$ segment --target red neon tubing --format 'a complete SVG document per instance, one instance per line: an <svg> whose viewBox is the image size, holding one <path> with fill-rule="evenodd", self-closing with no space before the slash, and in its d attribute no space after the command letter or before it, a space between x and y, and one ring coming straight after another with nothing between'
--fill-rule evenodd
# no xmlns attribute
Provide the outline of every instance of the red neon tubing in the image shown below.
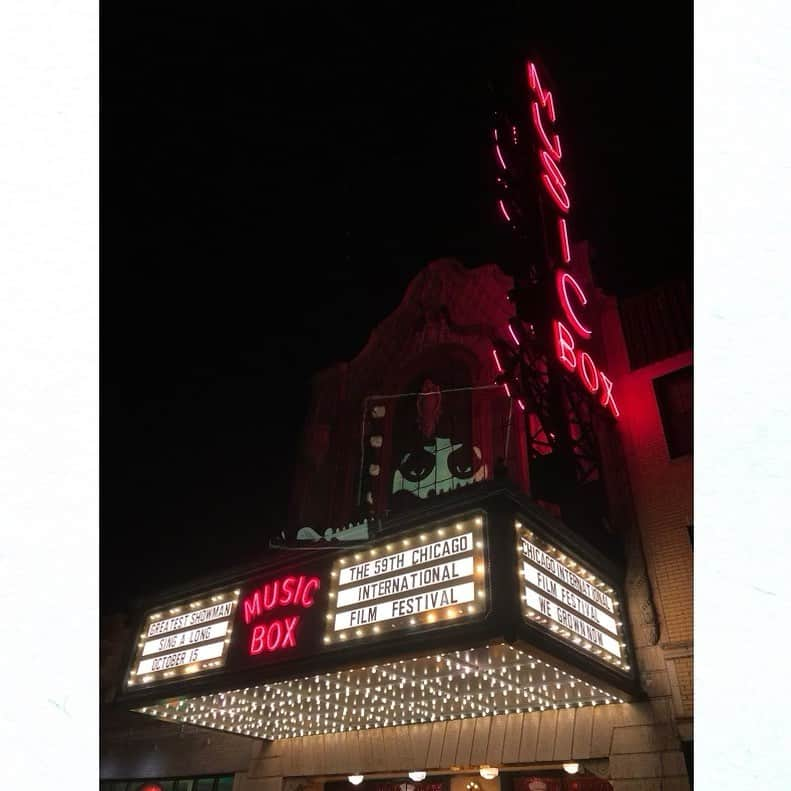
<svg viewBox="0 0 791 791"><path fill-rule="evenodd" d="M584 292L571 274L562 270L558 270L556 274L556 284L558 296L565 314L577 334L587 339L591 337L592 331L584 325L580 321L571 305L567 286L570 284L578 299L582 306L587 305L588 301Z"/></svg>
<svg viewBox="0 0 791 791"><path fill-rule="evenodd" d="M531 62L527 62L527 69L528 84L537 96L542 106L547 109L549 117L554 125L556 118L553 100L551 92L543 90L540 83L535 65Z"/></svg>
<svg viewBox="0 0 791 791"><path fill-rule="evenodd" d="M566 180L557 166L548 153L542 150L540 156L545 172L542 176L542 180L550 195L560 210L566 213L570 210L570 200L565 188Z"/></svg>
<svg viewBox="0 0 791 791"><path fill-rule="evenodd" d="M562 156L560 141L558 135L554 133L554 142L550 142L541 122L538 102L531 102L531 112L533 119L534 126L544 147L556 161L560 160Z"/></svg>

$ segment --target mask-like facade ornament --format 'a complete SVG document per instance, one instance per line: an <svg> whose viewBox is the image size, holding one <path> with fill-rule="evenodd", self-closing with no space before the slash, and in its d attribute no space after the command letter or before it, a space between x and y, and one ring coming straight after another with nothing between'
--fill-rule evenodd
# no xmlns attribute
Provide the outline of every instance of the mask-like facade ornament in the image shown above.
<svg viewBox="0 0 791 791"><path fill-rule="evenodd" d="M403 455L393 477L393 493L408 492L420 498L427 498L434 495L451 491L468 484L484 480L487 476L487 465L483 463L480 447L466 443L453 443L451 439L446 437L436 437L434 441Z"/></svg>

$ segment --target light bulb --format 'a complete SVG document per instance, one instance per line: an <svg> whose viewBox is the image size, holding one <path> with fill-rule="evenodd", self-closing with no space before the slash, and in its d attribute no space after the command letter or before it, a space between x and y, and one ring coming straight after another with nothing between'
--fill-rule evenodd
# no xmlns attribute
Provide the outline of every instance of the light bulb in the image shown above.
<svg viewBox="0 0 791 791"><path fill-rule="evenodd" d="M479 771L482 778L489 780L495 779L499 774L499 769L495 767L486 766L482 766Z"/></svg>
<svg viewBox="0 0 791 791"><path fill-rule="evenodd" d="M364 776L360 774L353 775L349 775L347 779L351 784L356 786L363 782Z"/></svg>
<svg viewBox="0 0 791 791"><path fill-rule="evenodd" d="M419 782L423 781L426 777L427 773L424 771L413 771L408 773L409 778L415 782Z"/></svg>
<svg viewBox="0 0 791 791"><path fill-rule="evenodd" d="M579 763L575 762L567 762L563 764L563 768L566 772L570 774L574 774L578 772L579 768Z"/></svg>

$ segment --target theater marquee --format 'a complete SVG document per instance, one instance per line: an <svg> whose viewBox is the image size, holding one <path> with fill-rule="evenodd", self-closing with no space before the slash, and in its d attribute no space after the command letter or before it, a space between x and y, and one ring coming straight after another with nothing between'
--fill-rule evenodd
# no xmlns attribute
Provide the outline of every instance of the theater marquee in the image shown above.
<svg viewBox="0 0 791 791"><path fill-rule="evenodd" d="M234 620L239 594L239 589L214 592L168 608L149 613L139 637L127 680L127 686L145 685L177 676L199 674L225 665L232 634Z"/></svg>
<svg viewBox="0 0 791 791"><path fill-rule="evenodd" d="M131 710L162 719L260 738L275 739L430 722L621 702L636 691L617 581L621 571L580 541L567 548L561 523L556 524L531 501L494 486L474 499L467 494L456 508L433 509L431 520L398 516L377 539L363 545L279 554L270 563L216 579L213 589L187 598L187 591L143 613L130 658L122 698Z"/></svg>
<svg viewBox="0 0 791 791"><path fill-rule="evenodd" d="M486 570L483 516L475 516L442 526L426 529L419 533L338 558L333 565L324 643L359 639L459 619L474 619L484 613L486 602Z"/></svg>
<svg viewBox="0 0 791 791"><path fill-rule="evenodd" d="M614 588L588 565L583 563L544 540L521 522L516 520L517 558L520 582L520 597L523 617L530 623L546 631L554 638L595 660L613 669L628 672L631 668L623 621L625 616Z"/></svg>

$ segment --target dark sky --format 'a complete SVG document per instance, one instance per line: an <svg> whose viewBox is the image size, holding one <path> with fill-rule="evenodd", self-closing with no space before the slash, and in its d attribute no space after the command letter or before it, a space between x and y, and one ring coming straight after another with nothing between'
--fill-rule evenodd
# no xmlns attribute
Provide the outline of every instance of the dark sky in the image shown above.
<svg viewBox="0 0 791 791"><path fill-rule="evenodd" d="M374 326L396 307L408 282L430 259L454 255L470 266L494 260L489 80L498 84L530 48L539 53L557 85L556 104L573 204L572 238L589 238L597 250L596 272L601 287L624 294L691 269L691 10L679 17L635 8L631 15L568 3L554 17L529 6L488 3L475 15L429 3L379 5L371 12L295 2L226 14L103 3L101 39L101 606L104 613L127 608L133 598L266 552L268 537L285 526L293 453L308 402L311 374L357 354Z"/></svg>

